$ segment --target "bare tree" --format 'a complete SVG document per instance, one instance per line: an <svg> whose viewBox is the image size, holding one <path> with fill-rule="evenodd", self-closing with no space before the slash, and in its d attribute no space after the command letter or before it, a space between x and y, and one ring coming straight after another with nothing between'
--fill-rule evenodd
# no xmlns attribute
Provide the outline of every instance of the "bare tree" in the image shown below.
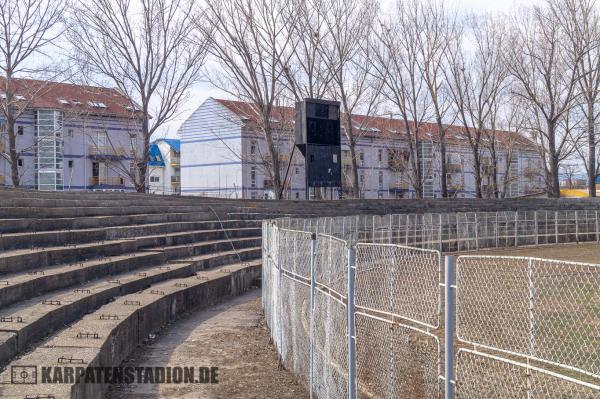
<svg viewBox="0 0 600 399"><path fill-rule="evenodd" d="M507 48L507 64L510 72L517 83L515 94L525 100L524 112L528 112L531 135L536 140L540 154L544 162L547 190L549 197L560 197L559 176L559 163L568 157L574 149L570 130L574 125L568 118L577 101L578 69L583 53L580 48L574 47L567 37L565 30L557 20L556 16L549 7L535 7L524 10L515 21L511 28L514 32Z"/></svg>
<svg viewBox="0 0 600 399"><path fill-rule="evenodd" d="M580 171L580 167L576 164L572 163L566 163L561 165L561 169L565 178L566 184L566 188L571 189L579 188L579 185L577 184L578 176Z"/></svg>
<svg viewBox="0 0 600 399"><path fill-rule="evenodd" d="M291 134L290 125L275 117L279 108L284 105L283 89L284 70L289 64L292 53L289 49L295 33L287 24L294 24L284 2L279 0L218 0L207 3L206 19L209 23L208 29L212 30L210 45L210 53L218 65L210 79L214 85L238 99L248 103L248 109L244 110L266 141L267 151L265 159L267 166L266 171L270 178L276 198L282 199L284 187L282 182L279 141L289 141Z"/></svg>
<svg viewBox="0 0 600 399"><path fill-rule="evenodd" d="M42 55L44 50L54 44L61 32L61 23L65 8L65 1L61 0L54 1L46 0L0 0L0 68L3 74L1 82L2 97L0 101L0 108L6 123L5 129L8 140L8 152L2 151L4 157L11 166L11 176L13 186L18 187L21 181L18 168L18 161L20 152L17 148L17 132L15 128L16 121L31 104L46 88L42 85L37 85L33 88L20 86L21 92L17 93L14 80L20 75L39 75L50 71L47 66L39 66L39 59L31 60Z"/></svg>
<svg viewBox="0 0 600 399"><path fill-rule="evenodd" d="M526 127L526 118L522 98L515 96L511 96L506 93L502 100L504 104L501 115L496 114L489 130L486 132L489 139L487 142L487 147L490 152L496 170L503 175L502 185L498 184L497 190L499 198L506 198L511 194L510 189L511 184L518 180L520 176L512 174L511 165L517 161L517 151L520 144L519 138L523 137ZM504 169L500 170L501 159ZM503 131L501 135L497 127Z"/></svg>
<svg viewBox="0 0 600 399"><path fill-rule="evenodd" d="M406 160L399 159L409 172L409 179L418 199L423 197L423 172L421 166L422 160L419 144L424 124L431 116L431 103L429 99L428 90L419 67L421 54L419 50L417 37L421 30L421 20L414 19L412 5L407 2L398 1L393 15L380 21L380 27L376 30L377 40L373 42L374 49L372 53L373 73L383 84L382 91L382 97L393 106L402 120L404 129L402 132L389 132L393 135L405 135L408 143L408 156ZM390 113L391 120L394 113Z"/></svg>
<svg viewBox="0 0 600 399"><path fill-rule="evenodd" d="M321 3L302 0L289 0L284 9L287 14L286 18L288 22L285 26L291 38L288 48L283 50L291 53L281 59L288 62L283 67L284 78L282 83L286 85L295 101L300 101L305 98L322 98L326 96L329 85L332 79L332 71L327 67L323 55L319 50L320 40L324 37L326 28L323 15L318 8Z"/></svg>
<svg viewBox="0 0 600 399"><path fill-rule="evenodd" d="M445 55L451 42L451 38L455 38L457 25L456 16L449 12L439 0L407 0L413 13L413 19L422 21L421 30L416 39L421 53L420 60L421 73L427 86L438 132L440 159L440 184L442 197L448 197L446 165L446 128L444 122L450 103L443 72L446 60Z"/></svg>
<svg viewBox="0 0 600 399"><path fill-rule="evenodd" d="M483 153L482 138L489 141L486 124L495 122L496 115L498 111L498 103L507 78L507 71L503 63L504 59L503 55L505 35L501 25L490 16L475 17L471 16L469 20L474 47L468 54L465 49L464 38L458 35L454 39L446 52L448 66L444 71L448 83L447 85L455 112L466 133L471 152L475 181L476 198L483 198L482 183L482 159ZM494 187L494 195L497 195L496 167L494 162L484 167L491 169L491 173L487 173Z"/></svg>
<svg viewBox="0 0 600 399"><path fill-rule="evenodd" d="M549 5L557 20L566 32L572 48L583 54L577 65L579 78L578 87L581 98L580 109L585 119L583 130L587 131L585 145L577 146L578 153L581 157L588 176L588 192L591 197L596 197L596 178L600 173L597 163L597 148L599 141L596 134L596 124L599 120L600 114L597 104L600 98L600 18L594 0L549 0Z"/></svg>
<svg viewBox="0 0 600 399"><path fill-rule="evenodd" d="M316 0L325 25L325 35L320 41L319 49L327 67L332 73L330 89L331 96L340 101L341 105L341 122L350 153L352 180L352 195L357 199L360 195L358 164L356 154L356 147L360 139L367 130L371 118L376 111L380 101L381 82L373 78L371 56L372 47L370 43L373 38L373 26L378 10L377 5L367 0ZM354 120L354 115L360 113L364 115L360 120Z"/></svg>
<svg viewBox="0 0 600 399"><path fill-rule="evenodd" d="M194 23L195 8L190 0L98 0L91 2L78 2L70 12L69 36L74 52L73 56L85 74L114 85L131 99L131 109L139 114L142 148L135 157L133 182L137 191L145 192L149 143L154 132L178 115L181 105L187 100L189 88L199 80L207 49L207 39L199 33Z"/></svg>

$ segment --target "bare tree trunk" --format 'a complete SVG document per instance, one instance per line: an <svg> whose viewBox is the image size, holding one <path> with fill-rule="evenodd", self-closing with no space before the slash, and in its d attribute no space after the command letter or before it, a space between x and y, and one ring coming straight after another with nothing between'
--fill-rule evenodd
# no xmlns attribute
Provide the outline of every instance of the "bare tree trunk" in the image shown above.
<svg viewBox="0 0 600 399"><path fill-rule="evenodd" d="M279 158L279 154L275 147L272 132L268 132L270 133L264 135L266 140L270 158L272 161L272 181L274 194L276 199L283 199L283 191L281 183L281 179ZM269 121L265 121L265 126L268 126ZM308 186L306 189L308 190Z"/></svg>
<svg viewBox="0 0 600 399"><path fill-rule="evenodd" d="M352 166L352 177L353 181L352 192L354 198L360 198L360 191L361 187L359 187L358 169L358 165L356 157L355 143L349 144Z"/></svg>
<svg viewBox="0 0 600 399"><path fill-rule="evenodd" d="M354 135L354 130L352 124L352 115L348 112L344 112L343 117L344 128L350 152L351 161L352 189L352 194L353 198L360 198L360 191L358 173L358 168L359 166L357 162L356 151L356 147L357 141ZM345 98L344 95L342 99L342 104L344 109L348 109L344 102Z"/></svg>
<svg viewBox="0 0 600 399"><path fill-rule="evenodd" d="M441 195L443 199L448 197L447 178L446 152L446 143L445 132L441 118L441 116L437 116L437 123L439 131L441 164L440 167Z"/></svg>
<svg viewBox="0 0 600 399"><path fill-rule="evenodd" d="M14 93L12 89L12 78L11 73L7 70L6 77L6 86L5 90L6 102L5 116L7 133L9 141L9 153L12 183L14 187L20 187L20 177L18 167L18 159L19 155L16 146L16 135L15 126L16 120L12 103L14 97Z"/></svg>
<svg viewBox="0 0 600 399"><path fill-rule="evenodd" d="M496 149L496 138L494 132L493 135L489 138L491 142L489 148L492 165L493 173L492 182L493 192L494 198L500 198L499 188L498 181L498 157ZM491 131L495 132L495 126L493 126Z"/></svg>
<svg viewBox="0 0 600 399"><path fill-rule="evenodd" d="M475 180L476 198L483 198L482 191L481 163L481 160L479 154L479 149L477 145L473 146L472 147L473 158L474 176Z"/></svg>
<svg viewBox="0 0 600 399"><path fill-rule="evenodd" d="M549 120L547 125L548 133L548 142L549 164L549 169L550 175L547 179L547 183L548 193L549 197L556 198L560 197L559 168L559 155L556 150L556 145L555 141L556 133L556 124Z"/></svg>
<svg viewBox="0 0 600 399"><path fill-rule="evenodd" d="M595 130L594 109L594 105L593 101L588 101L587 104L588 109L587 114L588 145L588 163L587 167L588 171L588 189L590 197L596 197L596 143Z"/></svg>
<svg viewBox="0 0 600 399"><path fill-rule="evenodd" d="M144 155L135 160L138 164L136 166L138 172L137 176L134 176L134 182L136 191L142 193L146 192L146 184L147 168L148 164L145 160L148 155ZM143 117L142 124L142 135L143 145L142 154L149 154L149 146L150 140L149 125L148 114L149 113L145 112Z"/></svg>

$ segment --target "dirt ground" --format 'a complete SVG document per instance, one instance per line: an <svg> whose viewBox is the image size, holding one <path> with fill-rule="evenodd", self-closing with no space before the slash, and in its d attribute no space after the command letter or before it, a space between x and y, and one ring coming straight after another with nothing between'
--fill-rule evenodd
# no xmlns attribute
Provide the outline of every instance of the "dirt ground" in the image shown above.
<svg viewBox="0 0 600 399"><path fill-rule="evenodd" d="M491 255L514 256L537 257L539 258L590 263L600 263L600 244L596 243L568 243L570 244L549 245L526 247L498 249L481 250L470 252L462 252L458 255L467 254Z"/></svg>
<svg viewBox="0 0 600 399"><path fill-rule="evenodd" d="M260 290L255 290L206 310L194 313L163 330L153 343L138 348L123 366L199 366L218 367L218 384L146 384L116 385L111 388L108 397L112 399L189 398L225 399L234 398L308 398L308 392L295 379L290 372L278 368L278 355L269 340L261 310Z"/></svg>

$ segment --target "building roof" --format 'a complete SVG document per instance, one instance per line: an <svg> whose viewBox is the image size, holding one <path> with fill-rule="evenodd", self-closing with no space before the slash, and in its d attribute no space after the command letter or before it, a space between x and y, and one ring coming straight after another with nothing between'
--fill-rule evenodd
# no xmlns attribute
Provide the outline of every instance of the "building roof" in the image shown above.
<svg viewBox="0 0 600 399"><path fill-rule="evenodd" d="M23 101L25 107L33 109L50 109L89 115L96 115L129 118L136 118L140 117L140 112L130 98L115 88L109 88L27 79L12 79L13 89L18 101ZM6 79L0 79L0 96L5 92Z"/></svg>
<svg viewBox="0 0 600 399"><path fill-rule="evenodd" d="M165 165L162 155L158 146L155 142L154 142L149 145L149 158L148 165L151 166L160 166L164 167Z"/></svg>
<svg viewBox="0 0 600 399"><path fill-rule="evenodd" d="M378 116L368 116L356 114L352 116L355 128L362 130L361 137L384 138L406 138L404 120ZM241 118L243 122L248 123L255 121L255 113L250 103L238 101L219 99L213 99ZM496 130L495 136L500 145L507 146L512 143L513 145L521 147L535 147L534 143L519 133ZM468 136L464 127L453 125L444 125L446 129L446 142L450 144L459 144L468 140ZM272 113L272 118L274 123L281 123L286 121L293 125L295 109L291 107L275 107ZM425 122L420 124L419 140L426 141L437 141L437 124ZM482 140L487 140L487 137L482 137ZM488 131L490 136L493 133Z"/></svg>
<svg viewBox="0 0 600 399"><path fill-rule="evenodd" d="M171 148L177 152L180 152L180 140L178 139L174 139L162 138L164 139L159 139L154 142L158 142L161 141L167 143Z"/></svg>

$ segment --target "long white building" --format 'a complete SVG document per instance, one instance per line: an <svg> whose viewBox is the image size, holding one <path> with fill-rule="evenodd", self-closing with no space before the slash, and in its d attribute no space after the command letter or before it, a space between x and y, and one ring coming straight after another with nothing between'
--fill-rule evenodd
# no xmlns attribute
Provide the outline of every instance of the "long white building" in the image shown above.
<svg viewBox="0 0 600 399"><path fill-rule="evenodd" d="M254 126L251 109L247 103L209 98L196 109L180 128L178 133L181 140L181 194L186 195L198 195L234 198L273 198L274 194L265 162L268 158L265 139ZM402 133L402 121L384 117L371 118L365 123L364 116L357 115L352 117L361 128L356 154L359 167L359 187L362 198L413 198L415 193L408 164L398 161L408 156L408 141ZM507 196L519 196L544 191L541 161L534 143L515 133L497 132L497 180L501 190L507 178ZM471 149L463 129L451 125L447 130L447 181L450 194L456 197L475 197L475 180L473 171ZM293 108L280 108L274 115L272 123L283 126L274 141L279 151L283 177L290 166L284 196L289 199L305 199L304 159L297 150L289 163L293 142ZM440 153L435 138L436 126L425 125L419 143L423 160L421 166L424 177L424 198L440 197ZM342 131L342 174L346 193L352 181L350 152ZM492 180L489 151L482 150L484 195L491 196ZM506 162L510 157L510 165L506 174Z"/></svg>

